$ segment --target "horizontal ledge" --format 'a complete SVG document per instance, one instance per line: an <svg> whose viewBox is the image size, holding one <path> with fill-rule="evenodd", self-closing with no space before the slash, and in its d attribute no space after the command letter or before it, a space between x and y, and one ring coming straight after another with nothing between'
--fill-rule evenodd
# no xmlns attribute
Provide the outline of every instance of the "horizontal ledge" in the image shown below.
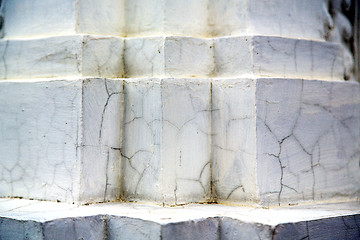
<svg viewBox="0 0 360 240"><path fill-rule="evenodd" d="M245 222L252 222L274 226L285 223L292 222L310 221L319 219L350 215L356 215L360 214L360 203L355 201L335 203L323 203L284 207L264 208L241 206L234 206L219 204L191 204L173 207L163 207L156 205L147 204L115 202L111 203L92 204L81 206L76 204L60 203L44 201L4 198L0 198L0 217L3 218L43 222L50 221L61 218L70 218L100 215L107 215L138 218L163 224L215 217L227 217L239 220Z"/></svg>

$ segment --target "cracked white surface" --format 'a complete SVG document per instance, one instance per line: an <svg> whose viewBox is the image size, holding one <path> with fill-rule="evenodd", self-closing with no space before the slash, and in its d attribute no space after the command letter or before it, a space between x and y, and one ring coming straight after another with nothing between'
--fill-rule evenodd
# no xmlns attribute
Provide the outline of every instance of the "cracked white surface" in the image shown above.
<svg viewBox="0 0 360 240"><path fill-rule="evenodd" d="M212 44L212 40L187 37L156 37L134 38L129 38L125 39L124 63L125 67L126 77L182 77L207 77L213 72L214 64Z"/></svg>
<svg viewBox="0 0 360 240"><path fill-rule="evenodd" d="M25 40L0 40L0 54L2 58L0 65L0 79L23 79L40 78L63 77L79 77L83 76L102 77L123 77L123 38L111 37L105 37L85 35L71 35L69 36L63 36Z"/></svg>
<svg viewBox="0 0 360 240"><path fill-rule="evenodd" d="M336 200L349 198L358 199L360 190L359 151L359 87L357 83L314 81L290 79L266 79L248 80L244 79L235 84L231 81L221 82L214 82L213 101L222 100L212 104L220 109L214 108L213 120L214 124L213 129L218 130L220 135L214 132L213 148L214 158L214 181L217 196L219 201L233 202L243 201L245 195L247 200L253 200L264 206L272 205L293 204L305 201L319 201ZM252 120L256 119L256 130L253 122L247 118L256 110L256 114ZM256 148L251 144L251 140L256 133ZM252 100L240 100L252 94ZM232 108L242 115L233 114ZM235 185L234 189L224 187ZM222 143L221 148L217 146L218 142ZM232 95L236 100L229 100ZM229 132L230 126L235 130ZM233 147L234 140L238 143ZM242 101L241 105L235 102ZM256 88L252 87L256 82Z"/></svg>
<svg viewBox="0 0 360 240"><path fill-rule="evenodd" d="M207 10L208 6L208 0L189 1L177 0L168 1L162 0L126 0L125 4L126 14L126 18L125 22L127 36L162 35L179 35L186 36L203 37L208 35L208 14Z"/></svg>
<svg viewBox="0 0 360 240"><path fill-rule="evenodd" d="M299 78L335 81L344 79L345 69L341 46L337 44L326 42L263 36L243 36L241 37L222 37L211 39L206 39L183 37L157 37L129 38L125 39L124 61L126 77L197 77L219 77L223 78L234 77L251 77L255 76L268 77Z"/></svg>
<svg viewBox="0 0 360 240"><path fill-rule="evenodd" d="M222 77L246 77L253 76L291 78L299 78L325 80L343 80L345 70L342 53L340 45L328 42L312 41L300 39L295 39L264 36L245 36L243 37L223 37L214 39L214 52L216 71L215 76Z"/></svg>
<svg viewBox="0 0 360 240"><path fill-rule="evenodd" d="M166 208L157 206L123 203L109 203L86 206L78 206L71 204L44 202L14 199L0 199L0 237L7 239L20 239L27 235L37 239L74 239L78 238L95 239L153 239L268 239L300 239L308 237L316 239L320 237L327 239L342 239L347 237L351 239L359 239L360 218L359 203L351 202L332 204L322 204L268 209L244 207L227 206L218 204L204 205L193 204L185 206Z"/></svg>
<svg viewBox="0 0 360 240"><path fill-rule="evenodd" d="M329 14L326 0L298 0L294 1L282 0L259 0L255 1L249 0L199 0L195 1L185 0L109 0L105 2L100 0L64 0L60 3L55 0L42 1L38 0L5 0L5 38L19 38L39 36L44 35L48 36L76 34L88 34L122 36L141 36L174 35L201 37L244 35L267 35L294 38L301 38L319 40L324 40L331 21Z"/></svg>
<svg viewBox="0 0 360 240"><path fill-rule="evenodd" d="M128 200L151 201L168 204L178 204L192 202L206 202L210 197L210 82L205 80L175 79L138 79L125 82L125 105L122 156L122 196Z"/></svg>
<svg viewBox="0 0 360 240"><path fill-rule="evenodd" d="M0 127L0 139L1 143L0 152L0 195L49 200L71 201L101 201L118 199L119 193L120 121L122 81L94 79L84 80L64 80L58 79L54 81L20 82L1 82Z"/></svg>
<svg viewBox="0 0 360 240"><path fill-rule="evenodd" d="M212 38L211 39L175 36L169 37L144 37L134 38L104 37L88 35L75 35L26 40L0 40L0 54L3 60L0 64L0 79L28 79L42 77L57 77L70 76L117 77L158 77L197 78L220 77L224 78L235 77L272 77L313 79L334 81L339 80L344 80L344 75L347 70L344 61L342 47L336 43L264 36L245 36Z"/></svg>
<svg viewBox="0 0 360 240"><path fill-rule="evenodd" d="M266 162L266 164L258 164L258 177L260 189L260 200L265 204L270 202L289 203L312 200L316 201L346 198L358 198L360 193L359 136L360 113L359 108L360 104L359 87L358 83L329 83L318 81L295 80L291 82L281 79L257 81L257 131L258 159L259 163ZM270 169L276 169L276 165L279 170L277 176L280 181L275 184L267 179L265 173ZM278 90L279 89L286 89L286 93ZM267 136L263 140L261 136Z"/></svg>
<svg viewBox="0 0 360 240"><path fill-rule="evenodd" d="M60 2L56 0L49 0L45 1L37 0L3 0L4 4L5 20L4 29L6 39L23 38L30 38L48 36L54 36L78 34L114 35L118 36L122 35L124 27L124 4L123 0L107 0L106 2L97 0L63 0Z"/></svg>
<svg viewBox="0 0 360 240"><path fill-rule="evenodd" d="M229 201L233 199L242 203L256 201L257 196L254 190L257 188L256 171L256 162L252 159L256 159L256 122L255 97L255 83L253 80L241 79L243 80L235 79L231 80L213 80L212 85L212 168L212 179L214 186L214 197Z"/></svg>
<svg viewBox="0 0 360 240"><path fill-rule="evenodd" d="M254 35L280 36L281 37L320 40L324 40L327 33L330 19L327 6L327 2L322 0L304 0L298 1L276 0L275 1L261 0L254 1L250 0L241 1L235 0L209 0L209 16L210 31L212 36Z"/></svg>

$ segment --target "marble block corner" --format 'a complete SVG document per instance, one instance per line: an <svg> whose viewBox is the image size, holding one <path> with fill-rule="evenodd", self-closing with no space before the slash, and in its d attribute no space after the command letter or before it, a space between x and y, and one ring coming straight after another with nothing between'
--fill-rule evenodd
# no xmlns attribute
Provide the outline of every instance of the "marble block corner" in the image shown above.
<svg viewBox="0 0 360 240"><path fill-rule="evenodd" d="M297 204L302 202L325 201L339 201L347 199L358 199L360 195L359 147L360 139L360 103L359 84L350 82L331 82L315 80L287 79L269 79L261 78L252 80L242 79L213 82L213 113L212 117L213 127L212 155L213 163L213 179L216 196L219 202L252 202L263 206Z"/></svg>
<svg viewBox="0 0 360 240"><path fill-rule="evenodd" d="M125 200L138 201L150 201L170 205L197 202L207 202L210 198L210 88L210 82L206 80L194 79L139 79L135 80L125 80L125 90L124 125L122 155L122 184L121 195Z"/></svg>
<svg viewBox="0 0 360 240"><path fill-rule="evenodd" d="M213 48L211 39L204 39L189 37L172 36L164 37L152 37L130 38L125 39L124 63L126 75L127 78L142 77L166 77L170 78L174 77L179 78L205 78L211 75L214 71Z"/></svg>
<svg viewBox="0 0 360 240"><path fill-rule="evenodd" d="M0 197L20 197L34 199L71 202L99 202L119 199L119 174L121 122L122 80L98 79L58 80L54 81L40 81L27 82L5 81L0 82L1 87L0 122L1 129L0 140L1 144L0 155Z"/></svg>
<svg viewBox="0 0 360 240"><path fill-rule="evenodd" d="M233 36L214 38L214 52L215 70L213 75L218 77L227 78L269 77L284 78L315 79L321 80L336 81L343 80L345 71L344 60L341 46L339 44L321 41L316 41L310 40L258 35L250 36Z"/></svg>
<svg viewBox="0 0 360 240"><path fill-rule="evenodd" d="M124 40L120 37L104 37L88 35L70 35L66 36L60 36L29 39L14 39L10 40L4 39L0 39L0 53L2 56L2 61L0 64L0 79L10 80L15 79L59 78L60 77L103 77L116 78L123 77L124 73L123 68L123 54Z"/></svg>

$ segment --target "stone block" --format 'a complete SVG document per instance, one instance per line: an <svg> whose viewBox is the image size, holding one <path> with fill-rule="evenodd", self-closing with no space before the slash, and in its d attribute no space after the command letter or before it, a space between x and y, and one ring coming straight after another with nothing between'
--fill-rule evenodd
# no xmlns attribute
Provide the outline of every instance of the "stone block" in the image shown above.
<svg viewBox="0 0 360 240"><path fill-rule="evenodd" d="M293 79L234 79L232 80L214 80L212 88L212 104L213 108L212 121L212 162L214 190L219 202L250 202L264 206L294 204L310 201L338 201L358 198L360 193L359 149L360 131L360 103L359 84L351 82L334 82Z"/></svg>
<svg viewBox="0 0 360 240"><path fill-rule="evenodd" d="M0 40L0 52L3 56L3 61L0 65L0 79L29 79L43 77L79 77L83 76L100 77L125 77L130 78L139 77L200 78L217 77L221 78L246 77L271 77L317 79L322 80L344 80L345 67L341 46L335 43L263 36L247 36L208 38L197 38L176 36L166 37L143 37L131 38L111 37L103 37L87 35L70 35L37 39L17 40Z"/></svg>
<svg viewBox="0 0 360 240"><path fill-rule="evenodd" d="M212 240L219 239L218 232L219 224L217 218L209 218L205 219L193 220L182 222L169 223L162 226L161 233L161 239L165 239L169 240L171 239L178 240L185 239L183 240L200 239L207 239Z"/></svg>
<svg viewBox="0 0 360 240"><path fill-rule="evenodd" d="M216 70L213 76L220 77L244 77L255 76L268 77L297 78L327 80L343 80L345 69L341 46L333 43L316 41L266 36L244 36L240 37L222 37L214 39L214 54Z"/></svg>
<svg viewBox="0 0 360 240"><path fill-rule="evenodd" d="M217 77L221 78L238 77L252 77L256 76L263 77L300 78L326 80L343 80L345 69L341 46L335 43L266 36L238 36L234 37L223 37L206 39L202 38L178 37L153 37L127 38L125 42L124 61L126 77L185 77L189 78L198 77Z"/></svg>
<svg viewBox="0 0 360 240"><path fill-rule="evenodd" d="M209 0L209 16L210 36L217 36L246 35L258 35L277 36L289 38L324 40L331 26L331 18L326 1L320 0L315 1L311 0L294 1L282 0L276 0L272 1L264 0L259 0L255 1L249 0Z"/></svg>
<svg viewBox="0 0 360 240"><path fill-rule="evenodd" d="M122 198L134 201L148 201L172 205L193 202L207 202L210 198L210 105L211 99L210 94L210 82L206 80L190 79L137 79L125 81L125 98L124 127L122 153Z"/></svg>
<svg viewBox="0 0 360 240"><path fill-rule="evenodd" d="M19 197L47 200L74 202L97 202L109 200L115 200L119 198L119 174L121 123L121 109L123 82L120 80L92 79L64 80L58 79L54 81L28 81L24 82L6 81L0 81L0 196Z"/></svg>
<svg viewBox="0 0 360 240"><path fill-rule="evenodd" d="M28 220L21 220L8 218L0 217L0 239L24 239L39 240L43 240L42 228L42 224L40 222Z"/></svg>
<svg viewBox="0 0 360 240"><path fill-rule="evenodd" d="M227 240L240 239L256 240L261 239L272 239L271 226L254 222L245 222L241 221L228 217L219 217L219 239Z"/></svg>
<svg viewBox="0 0 360 240"><path fill-rule="evenodd" d="M208 0L201 0L195 1L185 0L187 1L179 0L127 0L125 4L126 14L126 32L127 36L140 36L149 35L153 36L162 35L174 35L200 37L208 36Z"/></svg>
<svg viewBox="0 0 360 240"><path fill-rule="evenodd" d="M126 77L196 77L204 77L209 76L213 72L214 66L212 43L212 39L203 39L187 37L175 37L156 37L134 38L127 38L125 41L124 61Z"/></svg>
<svg viewBox="0 0 360 240"><path fill-rule="evenodd" d="M108 216L107 221L107 239L112 240L127 240L136 239L157 240L161 239L161 225L157 223L151 221L147 221L143 219L132 218L126 217L112 216Z"/></svg>
<svg viewBox="0 0 360 240"><path fill-rule="evenodd" d="M79 34L87 34L136 37L141 36L151 36L168 35L203 37L246 35L264 35L317 40L324 40L332 26L332 22L326 0L306 0L290 2L286 0L274 0L270 2L266 0L201 0L195 1L185 0L109 0L105 2L100 0L64 0L60 3L55 0L42 1L38 0L5 0L4 5L4 11L5 19L4 23L5 37L9 39L20 38L30 38L42 36L53 36Z"/></svg>
<svg viewBox="0 0 360 240"><path fill-rule="evenodd" d="M5 17L4 22L5 37L8 39L41 37L80 34L110 35L115 36L119 36L123 35L124 29L124 0L107 0L106 2L99 0L81 0L77 1L69 0L64 0L60 2L56 0L40 1L42 0L5 0L4 3L4 13Z"/></svg>
<svg viewBox="0 0 360 240"><path fill-rule="evenodd" d="M219 204L193 204L168 208L149 204L144 205L136 203L104 203L82 206L72 204L30 200L10 199L0 199L0 239L39 239L43 240L64 239L149 239L153 240L168 239L237 239L244 240L261 239L265 240L276 239L359 239L360 208L358 202L349 202L326 204L310 204L299 206L289 206L268 209L225 205ZM7 206L13 206L10 210Z"/></svg>
<svg viewBox="0 0 360 240"><path fill-rule="evenodd" d="M359 223L360 217L359 215L353 215L351 216L343 216L327 218L312 220L314 221L309 221L290 223L281 224L277 225L274 229L274 235L273 239L277 240L288 239L329 239L360 239L360 233L359 231L360 227Z"/></svg>
<svg viewBox="0 0 360 240"><path fill-rule="evenodd" d="M63 240L64 239L86 239L93 240L102 239L106 239L105 229L105 225L106 217L99 215L95 215L97 216L82 217L57 219L43 223L43 239Z"/></svg>
<svg viewBox="0 0 360 240"><path fill-rule="evenodd" d="M69 36L60 36L36 39L0 40L0 50L3 60L0 64L0 79L22 79L43 78L66 77L79 77L83 76L100 77L123 77L123 38L111 37L102 37L86 35L71 35Z"/></svg>

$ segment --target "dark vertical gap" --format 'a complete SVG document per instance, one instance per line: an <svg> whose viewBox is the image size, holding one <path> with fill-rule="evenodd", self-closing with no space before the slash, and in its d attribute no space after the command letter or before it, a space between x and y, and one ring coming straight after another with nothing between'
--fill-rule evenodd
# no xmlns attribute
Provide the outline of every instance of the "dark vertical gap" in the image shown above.
<svg viewBox="0 0 360 240"><path fill-rule="evenodd" d="M352 0L352 4L354 11L353 9L354 21L353 27L354 29L354 42L352 46L355 60L355 75L358 81L360 81L360 28L360 2L357 0Z"/></svg>

